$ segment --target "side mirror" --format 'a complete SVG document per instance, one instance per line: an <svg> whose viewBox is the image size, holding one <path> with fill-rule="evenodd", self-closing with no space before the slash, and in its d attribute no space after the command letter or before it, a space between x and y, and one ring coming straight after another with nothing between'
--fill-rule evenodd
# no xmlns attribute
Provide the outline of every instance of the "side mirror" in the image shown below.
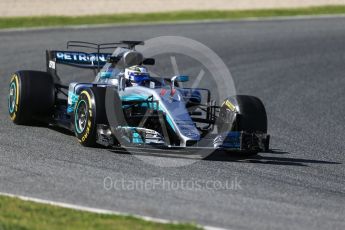
<svg viewBox="0 0 345 230"><path fill-rule="evenodd" d="M175 76L170 80L173 82L185 82L189 81L189 76L183 75L179 75L181 76Z"/></svg>
<svg viewBox="0 0 345 230"><path fill-rule="evenodd" d="M171 78L171 95L172 97L175 92L175 82L185 82L189 81L189 77L187 76L179 75L181 76L175 76Z"/></svg>
<svg viewBox="0 0 345 230"><path fill-rule="evenodd" d="M145 59L144 59L142 64L147 65L155 65L155 59L151 58L147 58Z"/></svg>

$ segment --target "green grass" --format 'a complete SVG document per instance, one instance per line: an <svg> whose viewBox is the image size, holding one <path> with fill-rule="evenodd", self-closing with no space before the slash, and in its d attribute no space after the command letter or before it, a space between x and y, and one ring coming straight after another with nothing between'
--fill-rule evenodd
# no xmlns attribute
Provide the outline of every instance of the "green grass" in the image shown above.
<svg viewBox="0 0 345 230"><path fill-rule="evenodd" d="M141 23L174 21L197 20L212 20L223 19L232 20L248 18L257 18L274 17L289 16L312 15L335 14L345 14L345 6L324 6L320 7L299 8L283 9L251 10L233 11L229 10L223 11L183 11L179 12L157 13L131 14L96 15L92 16L80 16L76 17L60 16L25 17L12 17L8 18L4 17L0 17L0 29L9 28L43 27L44 26L52 27L57 26L80 25L105 24L120 23Z"/></svg>
<svg viewBox="0 0 345 230"><path fill-rule="evenodd" d="M65 229L70 230L74 230L78 229L83 230L94 229L105 230L109 229L130 230L137 230L141 229L146 230L156 229L165 230L176 230L174 229L189 230L200 229L193 225L189 224L164 224L151 222L128 216L109 215L78 211L70 209L20 200L21 199L0 196L0 229L3 230L56 230Z"/></svg>

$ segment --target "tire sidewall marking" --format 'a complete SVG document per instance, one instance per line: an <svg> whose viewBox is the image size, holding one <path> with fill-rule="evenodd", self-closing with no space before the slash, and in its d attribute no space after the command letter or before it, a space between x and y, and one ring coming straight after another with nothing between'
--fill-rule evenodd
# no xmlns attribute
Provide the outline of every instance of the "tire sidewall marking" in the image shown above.
<svg viewBox="0 0 345 230"><path fill-rule="evenodd" d="M84 94L87 98L88 99L83 101L87 101L86 106L87 104L88 113L87 120L87 124L83 131L79 133L77 129L78 128L75 128L77 133L77 135L79 142L85 142L89 136L92 130L92 103L90 94L86 91L82 91L79 96L81 99ZM75 114L76 114L80 100L77 105L75 110ZM76 116L75 118L75 126L76 124ZM80 136L81 134L81 138Z"/></svg>
<svg viewBox="0 0 345 230"><path fill-rule="evenodd" d="M18 108L19 102L20 93L19 92L19 82L17 74L14 74L11 79L10 84L10 88L13 83L14 83L16 87L16 93L15 95L16 99L14 109L12 112L10 111L9 110L10 114L10 118L13 122L16 119L17 115Z"/></svg>

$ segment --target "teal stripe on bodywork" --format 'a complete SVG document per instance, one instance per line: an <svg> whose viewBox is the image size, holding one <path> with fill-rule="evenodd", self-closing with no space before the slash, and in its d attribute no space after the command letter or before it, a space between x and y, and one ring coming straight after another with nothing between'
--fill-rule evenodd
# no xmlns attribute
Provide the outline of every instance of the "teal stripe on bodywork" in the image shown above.
<svg viewBox="0 0 345 230"><path fill-rule="evenodd" d="M76 94L72 92L69 92L68 95L69 100L70 98L71 104L68 104L67 111L68 114L72 113L74 111L75 107L76 104L79 98L79 95Z"/></svg>
<svg viewBox="0 0 345 230"><path fill-rule="evenodd" d="M172 128L175 132L175 128L170 117L171 116L166 116L166 119L168 123Z"/></svg>
<svg viewBox="0 0 345 230"><path fill-rule="evenodd" d="M122 101L126 101L139 100L147 100L147 96L137 95L125 95L127 96L122 96L120 97Z"/></svg>

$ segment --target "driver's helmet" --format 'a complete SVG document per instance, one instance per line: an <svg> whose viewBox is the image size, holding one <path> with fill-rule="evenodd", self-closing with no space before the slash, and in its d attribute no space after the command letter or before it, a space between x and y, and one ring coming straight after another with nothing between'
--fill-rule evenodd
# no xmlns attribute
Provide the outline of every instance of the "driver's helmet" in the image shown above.
<svg viewBox="0 0 345 230"><path fill-rule="evenodd" d="M136 65L125 69L125 78L134 86L141 85L145 82L144 81L149 79L149 77L150 77L146 67L137 65Z"/></svg>

